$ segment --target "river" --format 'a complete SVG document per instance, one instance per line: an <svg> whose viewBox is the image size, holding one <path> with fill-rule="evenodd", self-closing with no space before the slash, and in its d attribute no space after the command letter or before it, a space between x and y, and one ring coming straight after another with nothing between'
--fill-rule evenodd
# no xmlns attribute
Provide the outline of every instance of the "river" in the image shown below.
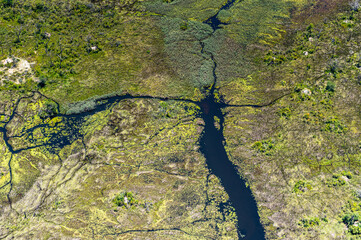
<svg viewBox="0 0 361 240"><path fill-rule="evenodd" d="M204 130L200 139L201 152L203 153L206 159L207 165L211 172L221 180L223 186L229 197L231 204L234 208L238 219L238 235L240 239L255 240L260 240L265 239L264 230L260 222L257 205L250 189L248 188L235 167L229 159L224 147L225 139L223 135L224 115L222 111L224 104L217 102L214 95L215 87L217 83L217 77L216 72L217 64L214 59L213 54L208 52L214 64L213 72L214 82L210 92L209 96L200 102L201 112L201 116L205 123ZM204 22L212 27L214 33L217 29L221 28L221 23L217 17L220 11L228 9L234 4L235 0L229 0L217 13ZM215 117L219 119L220 130L215 127ZM204 53L204 44L202 41L202 53Z"/></svg>
<svg viewBox="0 0 361 240"><path fill-rule="evenodd" d="M213 84L209 93L206 98L198 102L190 100L178 99L158 98L150 96L133 96L129 95L113 96L98 100L95 108L79 114L57 114L65 120L65 124L67 135L60 135L56 132L49 137L49 141L44 145L37 145L33 147L20 148L16 149L9 142L10 138L7 134L7 126L16 114L17 106L15 107L13 112L4 127L0 128L0 132L3 132L3 139L7 147L12 155L36 147L46 147L51 152L55 153L60 149L78 139L82 137L81 130L81 126L84 122L86 117L105 110L114 103L126 99L156 99L165 101L169 100L180 101L184 101L198 105L200 108L199 116L203 119L205 124L203 132L200 138L200 150L205 157L207 165L211 173L218 177L229 197L230 202L234 209L238 220L238 235L240 239L255 240L260 240L265 239L264 230L261 224L257 209L257 205L250 189L246 186L245 182L240 176L236 168L229 159L224 147L225 139L223 133L224 115L221 110L228 106L216 100L214 92L217 81L216 71L217 65L212 53L204 51L205 44L203 39L200 43L202 47L202 53L207 54L214 64L213 71ZM219 11L230 8L234 4L235 0L230 0L214 15L204 22L212 27L213 33L220 28L222 23L217 18ZM11 187L8 195L9 203L11 204L10 194L12 187L12 178L11 157L8 163L10 174L10 181L0 188L10 184ZM27 134L31 135L36 129L47 127L42 124L27 130ZM215 125L215 118L219 118L219 130ZM261 107L256 105L253 107Z"/></svg>

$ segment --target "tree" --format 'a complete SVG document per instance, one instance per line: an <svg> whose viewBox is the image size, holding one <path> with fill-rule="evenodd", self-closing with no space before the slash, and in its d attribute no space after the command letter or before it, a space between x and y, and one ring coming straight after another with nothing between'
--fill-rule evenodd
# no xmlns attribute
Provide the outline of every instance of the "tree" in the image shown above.
<svg viewBox="0 0 361 240"><path fill-rule="evenodd" d="M5 28L0 28L0 42L1 52L2 56L4 53L4 47L6 43L7 33L7 32Z"/></svg>
<svg viewBox="0 0 361 240"><path fill-rule="evenodd" d="M16 43L20 43L21 41L20 37L22 37L20 36L24 33L23 29L23 26L18 26L14 28L14 32L16 36L15 44Z"/></svg>
<svg viewBox="0 0 361 240"><path fill-rule="evenodd" d="M5 7L9 7L13 6L13 0L1 0L1 4Z"/></svg>
<svg viewBox="0 0 361 240"><path fill-rule="evenodd" d="M348 227L352 225L357 221L359 220L359 215L357 214L352 213L354 214L346 214L342 219L342 220Z"/></svg>
<svg viewBox="0 0 361 240"><path fill-rule="evenodd" d="M335 83L331 81L328 81L327 83L326 90L332 92L334 92L336 87Z"/></svg>

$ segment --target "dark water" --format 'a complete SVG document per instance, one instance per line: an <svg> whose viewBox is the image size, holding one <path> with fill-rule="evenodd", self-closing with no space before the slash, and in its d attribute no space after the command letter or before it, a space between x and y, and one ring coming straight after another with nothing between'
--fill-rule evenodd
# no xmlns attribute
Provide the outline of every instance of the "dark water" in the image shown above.
<svg viewBox="0 0 361 240"><path fill-rule="evenodd" d="M224 147L225 140L223 134L224 115L221 109L231 105L217 102L214 96L215 86L217 82L216 70L217 65L212 53L204 51L204 42L201 40L202 53L208 54L214 64L213 71L214 83L209 94L206 98L199 102L181 99L159 98L148 96L137 96L125 95L108 97L103 99L97 99L95 108L82 113L74 114L57 114L63 118L61 131L55 131L52 133L46 130L53 127L44 123L34 127L25 130L21 135L27 135L26 139L31 143L31 147L16 148L10 144L10 139L21 136L15 136L9 137L7 133L7 126L14 117L17 109L15 106L13 113L5 123L4 127L0 128L0 132L3 132L3 139L8 149L13 155L33 148L44 147L50 152L56 154L63 148L78 139L83 139L83 134L81 129L87 117L105 110L115 103L125 99L156 99L164 101L170 100L177 101L184 101L198 105L201 109L199 116L205 121L205 126L200 141L200 150L205 156L208 167L212 173L220 179L225 190L229 196L230 201L235 210L238 220L238 234L240 239L255 240L260 240L265 239L263 227L261 226L257 210L257 206L250 189L246 187L245 183L239 175L237 170L228 157ZM233 4L235 0L231 0L226 3L215 15L203 22L209 24L215 31L221 27L221 23L217 17L220 10L230 8ZM50 140L45 143L37 140L32 134L36 129L40 129L43 134ZM12 170L11 165L12 155L8 163L10 174L10 181L0 188L10 185L10 190L8 194L9 202L11 206L10 192L12 191ZM219 130L215 125L215 117L219 118ZM57 104L58 108L59 113L59 104ZM30 98L31 96L23 98ZM255 105L254 107L260 107Z"/></svg>
<svg viewBox="0 0 361 240"><path fill-rule="evenodd" d="M223 133L224 115L221 110L226 105L216 101L214 97L215 86L217 82L217 77L216 72L217 64L212 53L204 51L205 44L201 41L202 53L210 54L209 55L214 64L213 71L214 83L211 89L209 96L200 102L199 105L201 108L201 116L205 123L205 127L200 140L200 149L206 159L207 165L211 172L221 180L223 186L229 197L231 204L234 208L238 219L238 235L240 239L255 240L261 240L265 239L264 230L261 224L256 203L251 191L239 175L237 170L228 157L224 147L225 140ZM221 23L218 19L218 14L221 10L230 8L234 4L235 0L229 0L216 14L203 22L212 27L214 32L221 27ZM215 125L215 117L219 118L219 130Z"/></svg>
<svg viewBox="0 0 361 240"><path fill-rule="evenodd" d="M258 240L265 239L263 227L261 226L257 210L257 205L249 188L247 188L244 182L240 177L235 167L229 160L223 144L225 140L223 134L223 127L224 117L221 111L220 104L216 102L213 96L210 96L200 103L202 110L201 116L205 123L205 127L200 142L201 151L205 156L208 167L212 173L220 179L225 190L228 193L231 204L234 208L238 219L238 233L240 239ZM219 117L220 129L215 128L214 117ZM245 236L242 238L241 235Z"/></svg>
<svg viewBox="0 0 361 240"><path fill-rule="evenodd" d="M221 25L227 25L226 23L222 23L218 18L218 15L221 10L226 10L233 6L235 0L228 0L226 4L221 7L217 13L209 18L205 21L203 22L211 26L214 31L221 28L220 24Z"/></svg>

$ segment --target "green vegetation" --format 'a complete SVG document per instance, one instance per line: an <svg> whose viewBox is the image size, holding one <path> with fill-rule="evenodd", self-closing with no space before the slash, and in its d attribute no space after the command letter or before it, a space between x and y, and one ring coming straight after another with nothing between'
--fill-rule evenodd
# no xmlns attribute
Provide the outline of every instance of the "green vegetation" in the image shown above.
<svg viewBox="0 0 361 240"><path fill-rule="evenodd" d="M360 23L359 12L351 11L346 1L328 1L326 5L319 1L314 1L312 5L294 9L292 16L287 14L277 22L273 21L253 29L248 29L247 23L264 21L267 17L260 20L256 18L249 20L239 14L237 24L225 26L232 40L242 42L241 24L248 31L261 32L275 24L274 32L267 35L253 35L252 45L247 45L247 50L235 62L247 62L240 66L242 73L226 67L218 62L220 79L220 91L230 104L265 106L258 108L228 108L225 129L226 146L232 161L240 167L242 176L247 179L260 207L260 214L269 239L289 238L294 239L352 239L353 235L350 229L346 230L342 218L345 214L359 213L359 199L354 189L359 189L360 173L360 157L359 138L360 128L358 95L360 95L359 74L359 54L360 48L357 43L361 38L361 31L356 25ZM234 85L225 81L235 82L231 74L238 74L248 80L247 84L253 91L238 93L234 89ZM257 1L241 2L239 5L256 5ZM282 29L287 31L277 36L276 29ZM280 11L271 8L264 12ZM272 39L265 43L263 36ZM268 149L270 139L272 139L272 148ZM352 231L356 234L358 222ZM290 222L299 224L290 227ZM256 151L264 154L251 154ZM355 203L348 207L351 200ZM252 61L251 67L246 64ZM283 25L282 20L289 23ZM267 148L270 153L265 155ZM253 58L246 55L253 54Z"/></svg>
<svg viewBox="0 0 361 240"><path fill-rule="evenodd" d="M349 171L342 171L341 174L342 175L348 178L348 179L352 179L353 174Z"/></svg>
<svg viewBox="0 0 361 240"><path fill-rule="evenodd" d="M360 224L361 204L360 200L356 195L356 198L352 200L349 200L347 204L344 208L344 214L342 217L342 222L347 226L348 230L349 233L353 235L357 235L361 234L361 224Z"/></svg>
<svg viewBox="0 0 361 240"><path fill-rule="evenodd" d="M271 140L265 140L261 141L256 141L252 146L252 148L261 153L264 153L266 155L271 155L271 152L274 147L274 142Z"/></svg>
<svg viewBox="0 0 361 240"><path fill-rule="evenodd" d="M301 193L312 189L312 186L308 183L302 180L300 180L296 182L293 188L293 192L296 193Z"/></svg>
<svg viewBox="0 0 361 240"><path fill-rule="evenodd" d="M167 61L159 60L164 58L162 37L160 29L156 25L156 21L149 14L143 13L144 9L138 1L124 1L116 2L101 1L91 2L85 1L70 2L66 4L56 1L45 1L41 2L33 0L31 1L17 1L11 4L11 12L8 7L0 8L0 35L2 35L0 56L0 60L4 59L9 56L21 57L35 63L33 69L35 76L39 81L38 86L42 92L65 104L72 103L93 97L122 91L136 93L151 93L161 96L192 96L193 89L186 86L186 82L177 82L178 77L167 70L169 67Z"/></svg>
<svg viewBox="0 0 361 240"><path fill-rule="evenodd" d="M313 217L315 218L303 219L300 221L300 225L301 225L306 228L310 227L314 227L320 225L320 219L317 217Z"/></svg>
<svg viewBox="0 0 361 240"><path fill-rule="evenodd" d="M332 179L329 180L328 185L330 187L334 187L341 186L346 184L346 180L342 177L344 176L340 174L333 174Z"/></svg>
<svg viewBox="0 0 361 240"><path fill-rule="evenodd" d="M343 223L347 225L348 227L354 225L355 222L359 220L359 218L360 218L358 214L352 213L354 214L346 214L342 219Z"/></svg>
<svg viewBox="0 0 361 240"><path fill-rule="evenodd" d="M55 117L58 113L57 106L54 102L48 101L46 102L45 102L44 106L40 109L38 114L41 119L42 117L42 119Z"/></svg>
<svg viewBox="0 0 361 240"><path fill-rule="evenodd" d="M76 114L92 110L94 110L96 106L96 100L94 99L89 99L89 100L77 102L78 103L69 104L68 107L69 108L67 112L67 114Z"/></svg>
<svg viewBox="0 0 361 240"><path fill-rule="evenodd" d="M13 177L12 201L14 210L25 212L28 217L25 224L21 218L0 216L1 220L10 228L3 230L4 234L19 237L28 236L30 231L36 238L59 235L63 237L73 236L80 234L82 238L92 238L92 229L96 229L95 236L101 238L110 233L115 235L119 233L126 238L142 238L169 239L169 230L176 239L186 239L190 237L214 238L220 235L229 238L236 238L236 218L232 209L220 210L219 205L227 202L228 197L223 189L219 180L206 169L204 157L197 151L197 143L202 130L199 126L200 119L196 118L196 106L183 102L134 99L120 101L107 110L89 116L81 122L75 117L58 116L40 119L39 111L53 102L37 94L23 100L17 109L17 114L8 126L10 143L17 148L28 147L32 148L13 155L12 163ZM0 170L7 168L10 155L4 142L0 140L1 147ZM0 192L0 200L3 205L8 205L6 194L10 189L5 187ZM57 194L51 194L41 203L46 195L45 189L57 189ZM48 185L38 189L37 181L44 182L53 179ZM52 225L66 227L67 231L53 231ZM10 179L6 169L5 174L0 180L1 185ZM11 106L10 98L4 93L1 98ZM40 203L44 207L33 214L34 210ZM133 229L140 229L145 231L121 233ZM148 232L149 229L171 229L162 231ZM70 142L64 146L58 147L60 141ZM127 226L119 230L118 222L123 223ZM46 144L51 144L55 137L56 143L47 149ZM61 216L70 209L66 219ZM41 169L46 163L51 167ZM128 190L119 193L119 188ZM28 193L31 200L23 196ZM34 147L42 144L46 145L39 148ZM40 227L31 230L34 225Z"/></svg>
<svg viewBox="0 0 361 240"><path fill-rule="evenodd" d="M287 107L279 109L278 113L280 116L286 118L284 119L289 119L291 115L292 111Z"/></svg>
<svg viewBox="0 0 361 240"><path fill-rule="evenodd" d="M201 52L201 48L200 41L208 38L212 34L212 29L209 25L196 21L190 20L186 21L180 18L163 17L160 22L164 36L165 50L169 57L170 67L180 77L180 81L186 83L194 88L202 89L210 86L213 82L213 73L212 73L214 64L209 55ZM186 51L183 49L189 49Z"/></svg>
<svg viewBox="0 0 361 240"><path fill-rule="evenodd" d="M211 16L213 16L224 3L224 1L218 0L188 0L184 1L166 0L153 0L151 1L144 1L144 4L149 12L152 12L161 15L165 15L171 18L179 18L197 20L195 21L201 22L207 19Z"/></svg>
<svg viewBox="0 0 361 240"><path fill-rule="evenodd" d="M236 22L236 24L231 24L226 26L225 29L230 32L231 36L239 42L243 44L252 42L259 41L263 44L273 44L283 36L284 30L280 26L275 23L275 18L281 21L289 17L288 7L285 1L269 1L265 2L256 0L254 1L237 1L234 7L229 10L231 16L224 20L231 22ZM258 12L263 14L263 18L256 17Z"/></svg>
<svg viewBox="0 0 361 240"><path fill-rule="evenodd" d="M131 207L138 204L138 200L135 199L132 192L125 192L118 194L113 200L113 202L116 206L121 207Z"/></svg>
<svg viewBox="0 0 361 240"><path fill-rule="evenodd" d="M343 133L347 131L348 129L341 121L336 118L333 117L328 120L325 121L326 126L325 126L324 130L326 131L338 133Z"/></svg>
<svg viewBox="0 0 361 240"><path fill-rule="evenodd" d="M181 23L180 28L180 29L185 30L189 29L188 28L188 23L185 21Z"/></svg>
<svg viewBox="0 0 361 240"><path fill-rule="evenodd" d="M331 81L328 81L327 83L326 90L332 92L334 92L336 87L335 83Z"/></svg>
<svg viewBox="0 0 361 240"><path fill-rule="evenodd" d="M356 235L360 235L361 233L361 225L359 224L355 226L354 225L349 227L349 230L351 234Z"/></svg>
<svg viewBox="0 0 361 240"><path fill-rule="evenodd" d="M58 200L56 201L55 201L53 205L53 209L59 209L57 208L61 207L62 203L62 201Z"/></svg>
<svg viewBox="0 0 361 240"><path fill-rule="evenodd" d="M342 219L343 223L348 227L349 232L353 235L357 235L361 234L361 225L359 222L360 218L359 214L355 213L351 213L353 214L346 214Z"/></svg>
<svg viewBox="0 0 361 240"><path fill-rule="evenodd" d="M237 239L235 210L227 206L228 198L219 179L210 173L199 150L199 138L205 123L199 117L199 106L187 101L147 99L125 99L108 105L104 97L128 94L199 100L205 97L213 83L215 73L217 77L215 97L223 108L225 122L221 129L219 118L214 119L218 129L224 131L225 147L229 157L249 185L258 204L259 213L268 239L350 239L359 237L361 228L360 178L360 75L361 14L355 0L350 6L348 1L269 0L236 1L230 9L221 11L217 17L225 24L215 31L203 21L214 15L225 2L216 0L86 1L17 1L1 0L0 5L0 61L9 58L20 60L0 65L0 202L2 207L0 217L0 238L30 238L213 239ZM9 74L23 58L31 65L31 72ZM103 112L92 111L106 105Z"/></svg>

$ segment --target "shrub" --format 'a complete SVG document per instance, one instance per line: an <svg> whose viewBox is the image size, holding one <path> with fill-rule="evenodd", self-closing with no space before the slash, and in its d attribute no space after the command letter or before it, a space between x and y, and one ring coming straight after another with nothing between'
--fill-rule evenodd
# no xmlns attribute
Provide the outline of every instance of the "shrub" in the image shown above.
<svg viewBox="0 0 361 240"><path fill-rule="evenodd" d="M351 211L352 212L357 212L361 211L361 202L357 199L356 201L351 199L350 198L347 202L347 206L346 204L347 209Z"/></svg>
<svg viewBox="0 0 361 240"><path fill-rule="evenodd" d="M282 63L286 61L287 59L283 54L279 53L274 53L274 52L270 50L263 59L264 62L268 64L266 65L273 65L273 64L277 65Z"/></svg>
<svg viewBox="0 0 361 240"><path fill-rule="evenodd" d="M350 226L349 229L350 233L354 235L358 235L361 234L361 226L359 225L355 225L357 226Z"/></svg>
<svg viewBox="0 0 361 240"><path fill-rule="evenodd" d="M121 207L124 206L124 207L133 206L137 204L138 204L138 200L135 199L133 193L131 192L124 192L119 194L113 199L113 203L117 206Z"/></svg>
<svg viewBox="0 0 361 240"><path fill-rule="evenodd" d="M332 100L328 99L323 99L319 102L327 109L331 109L333 105L333 104Z"/></svg>
<svg viewBox="0 0 361 240"><path fill-rule="evenodd" d="M317 226L320 224L320 219L318 217L314 217L314 218L307 219L303 219L300 221L300 225L306 228L310 227Z"/></svg>
<svg viewBox="0 0 361 240"><path fill-rule="evenodd" d="M350 214L346 214L342 219L343 223L347 225L347 226L351 226L352 225L357 221L358 221L360 217L359 216L358 214L354 213Z"/></svg>
<svg viewBox="0 0 361 240"><path fill-rule="evenodd" d="M5 7L9 7L13 5L13 0L1 0L1 4Z"/></svg>
<svg viewBox="0 0 361 240"><path fill-rule="evenodd" d="M326 126L325 126L324 130L329 132L342 133L346 132L348 129L342 122L335 117L333 117L326 121L325 122Z"/></svg>
<svg viewBox="0 0 361 240"><path fill-rule="evenodd" d="M62 205L62 201L58 200L54 202L53 205L53 209L57 209Z"/></svg>
<svg viewBox="0 0 361 240"><path fill-rule="evenodd" d="M334 92L336 87L335 83L331 81L328 81L327 83L326 90L332 92Z"/></svg>
<svg viewBox="0 0 361 240"><path fill-rule="evenodd" d="M269 155L271 154L270 152L274 147L273 141L271 140L262 140L264 141L259 141L255 142L251 147L259 152L267 154L265 155Z"/></svg>
<svg viewBox="0 0 361 240"><path fill-rule="evenodd" d="M306 29L305 33L304 34L305 39L307 40L311 37L312 37L316 36L314 34L314 24L311 23Z"/></svg>
<svg viewBox="0 0 361 240"><path fill-rule="evenodd" d="M41 88L45 87L46 83L47 83L48 79L46 76L42 75L39 77L38 87Z"/></svg>
<svg viewBox="0 0 361 240"><path fill-rule="evenodd" d="M329 187L335 186L333 187L345 185L346 183L346 181L341 177L344 177L340 174L333 174L332 179L329 180L327 184L328 184Z"/></svg>
<svg viewBox="0 0 361 240"><path fill-rule="evenodd" d="M293 188L293 192L297 193L301 192L305 192L307 190L312 188L310 184L309 184L304 181L300 180L296 182Z"/></svg>
<svg viewBox="0 0 361 240"><path fill-rule="evenodd" d="M279 109L278 114L282 117L287 118L285 119L289 119L291 115L291 110L287 107Z"/></svg>
<svg viewBox="0 0 361 240"><path fill-rule="evenodd" d="M342 171L341 173L342 175L347 177L349 179L353 178L352 177L352 173L349 171Z"/></svg>
<svg viewBox="0 0 361 240"><path fill-rule="evenodd" d="M51 118L57 115L58 114L57 105L53 102L47 102L43 105L45 106L39 110L39 114L40 118L44 119L47 118Z"/></svg>
<svg viewBox="0 0 361 240"><path fill-rule="evenodd" d="M188 23L185 21L183 21L180 25L180 29L185 30L189 29L188 28Z"/></svg>

